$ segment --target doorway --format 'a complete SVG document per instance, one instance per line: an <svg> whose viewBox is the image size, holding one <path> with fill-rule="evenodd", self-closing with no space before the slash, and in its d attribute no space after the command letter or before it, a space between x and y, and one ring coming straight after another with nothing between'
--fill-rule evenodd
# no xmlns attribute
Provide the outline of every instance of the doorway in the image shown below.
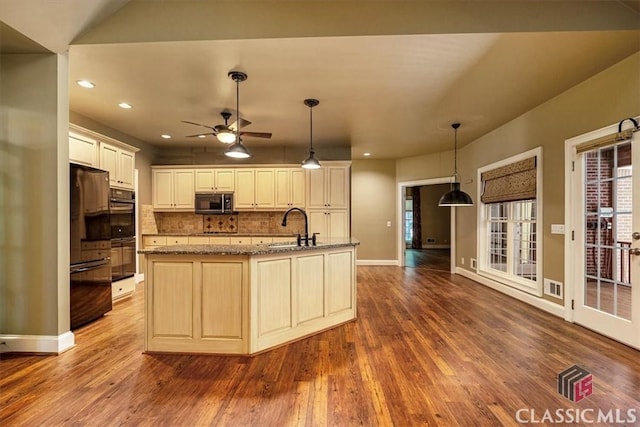
<svg viewBox="0 0 640 427"><path fill-rule="evenodd" d="M567 283L574 283L574 289L571 298L572 320L588 328L631 346L640 348L640 251L640 209L632 209L640 205L640 134L629 132L630 139L609 138L619 130L615 125L568 141L573 171L568 181L570 197L567 211L571 219L571 235L567 245Z"/></svg>
<svg viewBox="0 0 640 427"><path fill-rule="evenodd" d="M434 237L435 242L427 241L431 237L423 234L419 247L412 248L407 246L408 241L414 241L413 215L413 205L412 196L408 196L409 189L417 187L433 187L435 192L440 190L442 184L450 185L451 177L438 178L400 182L397 189L398 199L397 205L398 209L398 218L403 219L398 222L397 240L399 266L424 266L430 264L439 268L453 273L455 268L453 261L455 257L455 208L435 207L449 215L447 238L439 237ZM421 211L425 211L425 205L421 203ZM427 196L425 199L429 200L434 197ZM443 267L443 261L449 265ZM445 244L449 248L443 248Z"/></svg>

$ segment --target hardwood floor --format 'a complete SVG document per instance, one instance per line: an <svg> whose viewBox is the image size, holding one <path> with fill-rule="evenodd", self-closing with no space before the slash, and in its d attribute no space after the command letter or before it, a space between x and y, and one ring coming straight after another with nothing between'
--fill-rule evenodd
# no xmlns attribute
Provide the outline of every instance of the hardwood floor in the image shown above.
<svg viewBox="0 0 640 427"><path fill-rule="evenodd" d="M463 278L421 267L358 267L358 321L251 358L214 356L143 354L143 285L139 285L132 299L115 304L113 311L100 320L76 331L76 347L58 356L0 355L0 426L111 426L116 425L219 426L408 426L412 425L473 426L516 425L516 411L526 409L520 416L529 417L532 409L538 419L548 410L566 409L640 410L640 353ZM557 374L575 363L594 374L594 393L576 404L557 393Z"/></svg>

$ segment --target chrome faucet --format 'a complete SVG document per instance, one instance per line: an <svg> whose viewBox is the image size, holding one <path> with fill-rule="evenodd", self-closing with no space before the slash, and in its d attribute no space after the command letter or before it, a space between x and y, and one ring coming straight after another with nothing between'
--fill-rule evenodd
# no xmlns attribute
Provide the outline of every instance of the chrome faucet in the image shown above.
<svg viewBox="0 0 640 427"><path fill-rule="evenodd" d="M282 222L282 226L285 227L287 224L287 218L289 213L293 211L299 211L304 217L304 238L299 233L297 236L297 245L300 246L302 245L302 242L304 242L305 246L309 246L308 223L308 218L306 212L300 208L294 207L287 210L284 214ZM313 233L312 240L312 245L316 247L316 234L318 233Z"/></svg>

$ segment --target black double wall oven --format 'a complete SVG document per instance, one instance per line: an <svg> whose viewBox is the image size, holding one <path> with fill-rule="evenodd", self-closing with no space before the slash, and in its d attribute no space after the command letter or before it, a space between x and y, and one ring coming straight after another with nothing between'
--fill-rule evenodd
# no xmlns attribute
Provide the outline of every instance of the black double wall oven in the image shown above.
<svg viewBox="0 0 640 427"><path fill-rule="evenodd" d="M111 188L110 194L111 228L111 253L112 281L115 281L135 276L136 268L136 249L135 226L135 195L134 191Z"/></svg>

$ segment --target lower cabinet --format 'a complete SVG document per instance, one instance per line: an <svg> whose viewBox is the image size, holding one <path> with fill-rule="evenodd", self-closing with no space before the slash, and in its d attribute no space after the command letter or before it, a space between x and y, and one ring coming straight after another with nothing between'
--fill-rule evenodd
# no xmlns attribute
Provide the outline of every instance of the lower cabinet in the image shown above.
<svg viewBox="0 0 640 427"><path fill-rule="evenodd" d="M112 300L117 300L125 297L130 295L134 292L135 288L135 277L131 277L123 279L113 282L112 283Z"/></svg>
<svg viewBox="0 0 640 427"><path fill-rule="evenodd" d="M356 317L355 247L344 247L324 250L248 256L206 255L176 255L152 254L148 256L145 291L145 351L226 354L254 354L352 320Z"/></svg>
<svg viewBox="0 0 640 427"><path fill-rule="evenodd" d="M151 286L147 291L146 319L151 320L146 323L145 346L148 351L164 351L242 354L248 353L248 301L246 297L248 293L248 263L245 257L224 256L201 258L193 260L183 260L179 257L173 257L164 261L159 260L148 262L148 273Z"/></svg>

